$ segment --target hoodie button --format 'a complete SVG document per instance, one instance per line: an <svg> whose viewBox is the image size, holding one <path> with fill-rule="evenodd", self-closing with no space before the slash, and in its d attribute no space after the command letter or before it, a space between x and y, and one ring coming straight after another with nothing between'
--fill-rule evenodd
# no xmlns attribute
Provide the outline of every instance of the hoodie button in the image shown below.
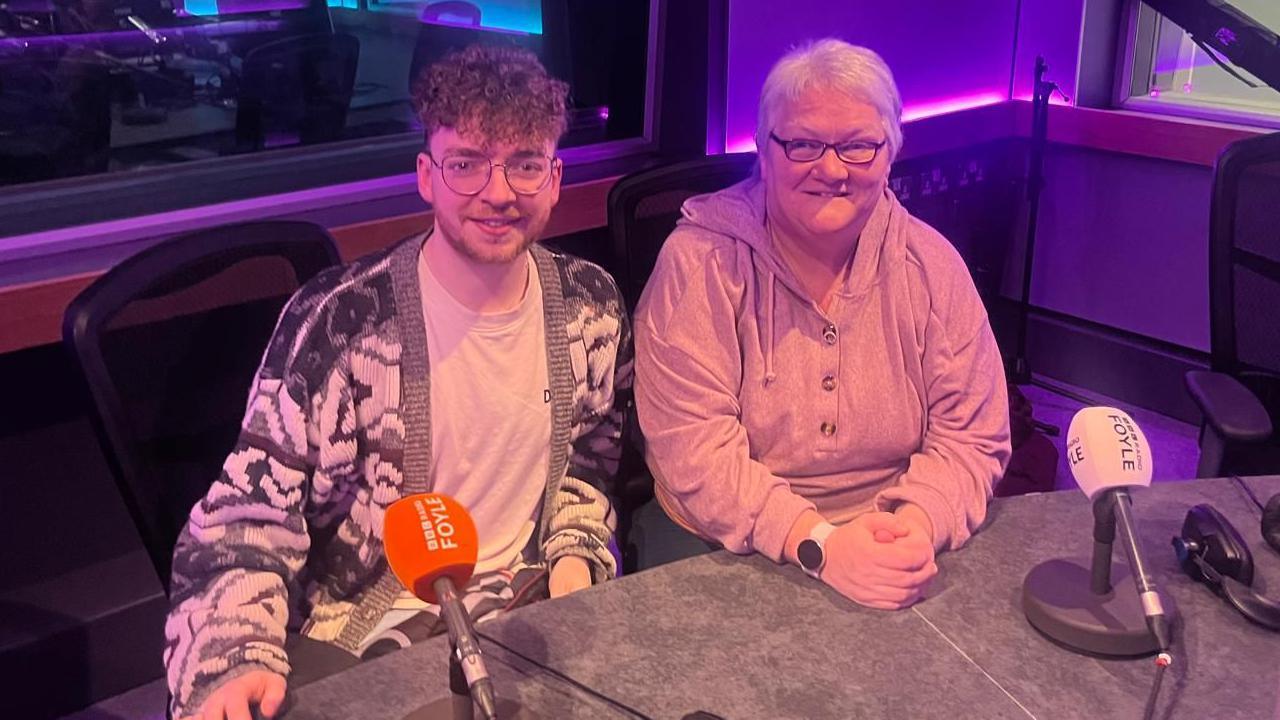
<svg viewBox="0 0 1280 720"><path fill-rule="evenodd" d="M827 391L834 391L837 385L836 378L831 375L827 375L822 380L822 388Z"/></svg>
<svg viewBox="0 0 1280 720"><path fill-rule="evenodd" d="M830 437L834 435L836 431L836 427L834 423L824 422L821 426L820 430L824 436Z"/></svg>
<svg viewBox="0 0 1280 720"><path fill-rule="evenodd" d="M823 338L828 345L834 345L837 340L837 330L835 324L828 324L824 329L823 334Z"/></svg>

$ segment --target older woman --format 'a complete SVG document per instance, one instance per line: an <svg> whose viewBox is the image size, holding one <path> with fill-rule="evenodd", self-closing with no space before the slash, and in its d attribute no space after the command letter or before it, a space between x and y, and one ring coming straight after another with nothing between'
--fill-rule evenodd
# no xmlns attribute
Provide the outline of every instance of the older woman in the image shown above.
<svg viewBox="0 0 1280 720"><path fill-rule="evenodd" d="M1008 411L1001 359L979 296L959 255L939 233L909 215L887 188L888 170L901 145L901 102L890 71L876 53L829 38L795 50L776 63L762 89L757 127L758 171L751 179L721 192L688 200L681 223L667 240L641 301L636 318L637 408L660 506L680 526L735 553L758 552L776 561L791 561L854 601L883 609L915 603L936 571L935 552L960 547L984 519L991 488L1010 458Z"/></svg>

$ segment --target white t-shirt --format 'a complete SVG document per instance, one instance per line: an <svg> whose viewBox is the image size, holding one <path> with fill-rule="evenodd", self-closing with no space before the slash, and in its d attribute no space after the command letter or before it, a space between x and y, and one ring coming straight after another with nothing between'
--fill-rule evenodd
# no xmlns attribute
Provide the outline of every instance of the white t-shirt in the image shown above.
<svg viewBox="0 0 1280 720"><path fill-rule="evenodd" d="M430 488L454 498L466 508L476 524L479 547L475 576L504 571L523 565L521 554L536 529L546 484L550 452L551 408L541 284L532 257L526 257L528 271L525 295L514 309L499 313L477 313L460 304L440 284L420 252L418 270L429 358L431 443ZM428 606L409 591L402 593L361 644L361 652L388 632Z"/></svg>
<svg viewBox="0 0 1280 720"><path fill-rule="evenodd" d="M523 298L513 310L480 314L461 305L440 284L420 254L419 273L429 359L431 443L430 485L433 491L453 497L468 510L475 522L480 546L476 570L477 575L509 566L518 557L534 532L545 489L550 450L551 412L541 285L532 258L527 256L528 280Z"/></svg>

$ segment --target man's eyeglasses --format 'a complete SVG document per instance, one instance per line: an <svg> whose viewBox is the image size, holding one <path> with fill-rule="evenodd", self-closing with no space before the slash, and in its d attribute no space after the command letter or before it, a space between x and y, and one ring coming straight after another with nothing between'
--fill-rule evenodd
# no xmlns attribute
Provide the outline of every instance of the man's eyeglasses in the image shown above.
<svg viewBox="0 0 1280 720"><path fill-rule="evenodd" d="M520 156L500 165L484 157L461 155L449 156L438 162L428 154L432 163L441 169L442 177L447 187L460 195L473 196L480 194L489 183L495 165L502 168L506 180L513 192L519 195L534 195L546 188L551 178L555 158L543 156Z"/></svg>
<svg viewBox="0 0 1280 720"><path fill-rule="evenodd" d="M794 162L812 162L820 159L829 148L834 150L838 159L845 163L858 165L870 163L874 160L879 150L886 142L871 143L864 141L853 141L835 144L809 139L800 138L785 140L770 132L770 139L782 146L786 158Z"/></svg>

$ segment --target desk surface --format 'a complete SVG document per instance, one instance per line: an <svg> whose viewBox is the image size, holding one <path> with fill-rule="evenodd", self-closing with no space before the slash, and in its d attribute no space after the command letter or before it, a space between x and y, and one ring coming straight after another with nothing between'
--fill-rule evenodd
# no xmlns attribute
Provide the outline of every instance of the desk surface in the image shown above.
<svg viewBox="0 0 1280 720"><path fill-rule="evenodd" d="M1028 625L1020 608L1021 583L1027 571L1043 559L1074 556L1088 558L1092 517L1084 495L1070 491L994 501L988 525L963 550L939 557L940 574L925 601L906 611L884 612L859 607L793 569L756 556L739 557L720 552L680 562L517 611L479 627L501 695L512 697L550 717L628 717L618 709L561 679L561 675L650 717L677 718L698 709L729 718L1140 718L1153 678L1152 660L1108 660L1082 657L1051 644ZM1261 542L1257 509L1231 480L1209 480L1167 484L1134 493L1136 512L1148 559L1164 594L1178 609L1174 658L1161 692L1158 718L1272 718L1276 709L1280 662L1280 636L1257 628L1181 572L1168 545L1191 504L1211 502L1236 524L1255 555L1261 587L1280 588L1280 556ZM299 690L295 711L287 719L355 716L338 711L358 709L360 718L398 720L425 701L445 695L444 648L422 646L380 659ZM1264 500L1280 490L1280 476L1247 480Z"/></svg>
<svg viewBox="0 0 1280 720"><path fill-rule="evenodd" d="M357 666L291 692L282 720L452 720L446 704L448 699L447 638L440 636ZM493 678L499 697L499 709L505 711L514 706L521 710L518 714L504 713L503 720L601 719L634 718L601 699L546 670L496 646L482 641L488 670Z"/></svg>

